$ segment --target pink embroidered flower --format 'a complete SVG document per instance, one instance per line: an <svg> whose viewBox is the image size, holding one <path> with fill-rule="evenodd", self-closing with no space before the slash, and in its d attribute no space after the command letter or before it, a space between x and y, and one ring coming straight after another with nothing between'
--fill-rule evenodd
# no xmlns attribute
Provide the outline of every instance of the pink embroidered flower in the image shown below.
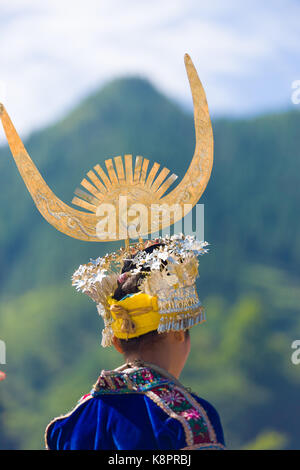
<svg viewBox="0 0 300 470"><path fill-rule="evenodd" d="M188 410L187 410L182 413L182 416L189 420L194 419L192 420L197 420L202 417L201 416L201 415L196 409L192 408Z"/></svg>
<svg viewBox="0 0 300 470"><path fill-rule="evenodd" d="M141 374L144 380L147 381L152 381L154 378L152 372L148 369L143 369L141 372Z"/></svg>
<svg viewBox="0 0 300 470"><path fill-rule="evenodd" d="M179 392L175 390L171 390L167 388L163 390L160 395L161 399L168 405L175 406L179 406L185 401L185 397Z"/></svg>

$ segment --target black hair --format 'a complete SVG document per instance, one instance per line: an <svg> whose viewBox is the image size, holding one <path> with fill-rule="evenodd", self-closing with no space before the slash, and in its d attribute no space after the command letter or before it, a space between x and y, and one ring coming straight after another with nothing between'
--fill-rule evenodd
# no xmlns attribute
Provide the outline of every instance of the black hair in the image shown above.
<svg viewBox="0 0 300 470"><path fill-rule="evenodd" d="M114 292L113 298L119 301L128 294L131 294L139 292L139 286L143 279L144 279L145 275L144 273L137 273L136 275L131 275L128 279L121 283L118 280L118 286ZM133 261L130 259L125 261L121 271L121 274L132 271L136 266ZM145 248L143 251L147 253L152 253L154 249L158 247L163 245L162 243L158 243ZM150 271L150 268L145 268L144 271Z"/></svg>

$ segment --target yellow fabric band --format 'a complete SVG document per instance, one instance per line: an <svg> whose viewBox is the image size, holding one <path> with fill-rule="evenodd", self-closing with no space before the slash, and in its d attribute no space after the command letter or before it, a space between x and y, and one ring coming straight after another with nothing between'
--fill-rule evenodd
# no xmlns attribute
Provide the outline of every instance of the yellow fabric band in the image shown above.
<svg viewBox="0 0 300 470"><path fill-rule="evenodd" d="M118 301L109 296L107 300L110 306L110 310L112 315L113 321L111 325L114 334L117 338L124 339L128 339L140 336L154 330L157 330L160 320L160 315L158 312L157 296L151 296L144 293L140 292Z"/></svg>

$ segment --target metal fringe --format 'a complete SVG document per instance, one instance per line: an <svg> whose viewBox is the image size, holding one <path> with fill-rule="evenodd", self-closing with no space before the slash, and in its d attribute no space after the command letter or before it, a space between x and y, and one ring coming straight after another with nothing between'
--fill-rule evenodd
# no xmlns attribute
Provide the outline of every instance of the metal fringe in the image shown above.
<svg viewBox="0 0 300 470"><path fill-rule="evenodd" d="M161 316L159 325L157 331L160 333L171 331L176 331L189 329L195 325L203 322L206 320L204 307L200 307L200 309L196 312L186 312L179 314L174 315L170 314L165 314Z"/></svg>
<svg viewBox="0 0 300 470"><path fill-rule="evenodd" d="M108 347L112 345L113 331L110 325L106 326L105 327L102 331L102 337L101 346L104 347Z"/></svg>

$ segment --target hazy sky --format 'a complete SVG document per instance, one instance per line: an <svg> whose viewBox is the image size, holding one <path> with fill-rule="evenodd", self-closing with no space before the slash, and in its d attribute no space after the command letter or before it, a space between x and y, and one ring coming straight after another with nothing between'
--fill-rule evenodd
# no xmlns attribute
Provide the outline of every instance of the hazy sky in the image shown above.
<svg viewBox="0 0 300 470"><path fill-rule="evenodd" d="M253 113L295 106L291 102L292 82L300 79L300 0L294 0L179 0L42 0L1 0L0 8L0 95L21 134L25 135L33 129L41 127L63 115L86 95L113 77L136 74L149 78L156 87L171 97L191 107L191 98L183 61L184 52L188 52L192 57L206 91L210 109L213 114L238 114Z"/></svg>

